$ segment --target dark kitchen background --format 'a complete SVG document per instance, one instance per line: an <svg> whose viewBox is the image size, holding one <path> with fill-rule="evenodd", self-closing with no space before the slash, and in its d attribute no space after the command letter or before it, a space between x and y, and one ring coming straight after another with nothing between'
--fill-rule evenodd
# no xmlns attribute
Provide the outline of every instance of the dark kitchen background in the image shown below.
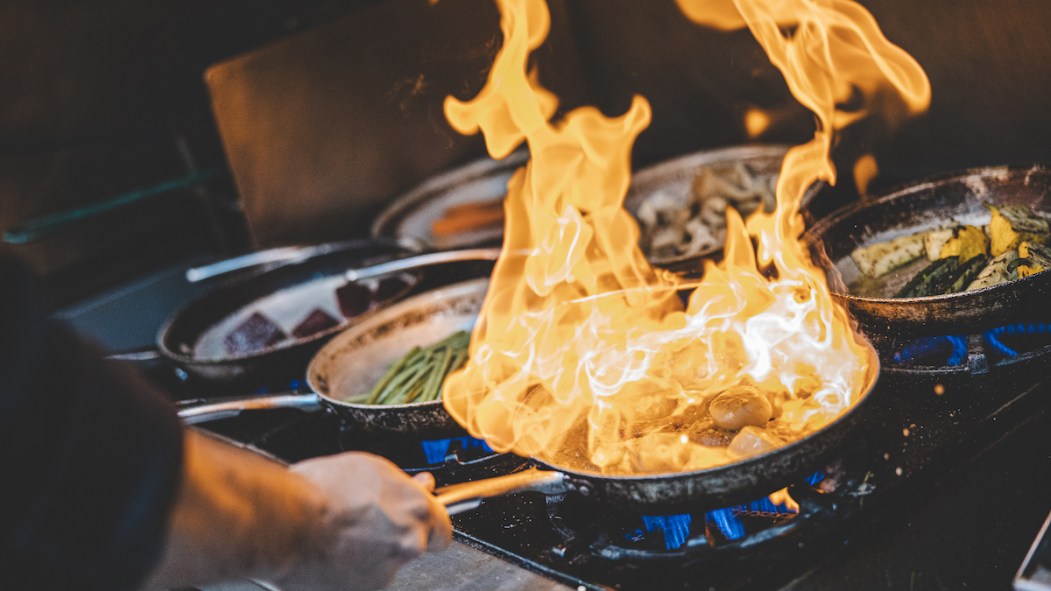
<svg viewBox="0 0 1051 591"><path fill-rule="evenodd" d="M483 155L479 141L457 137L441 117L441 100L450 93L466 99L481 85L499 42L496 11L490 0L320 0L132 1L124 0L17 0L0 3L0 223L6 248L37 266L58 304L197 253L221 254L275 244L323 241L362 235L375 212L388 200L435 172ZM591 102L616 115L637 92L654 103L654 122L636 145L639 165L699 148L747 141L741 118L750 105L773 111L776 119L761 141L800 141L809 135L810 118L789 96L780 77L747 32L719 33L687 23L671 0L555 0L553 36L540 52L541 77L561 95L565 107ZM874 148L882 170L874 189L956 167L1051 160L1051 35L1051 4L1040 0L865 0L888 37L920 61L932 81L933 99L929 113L892 133L869 126L843 144L842 160ZM850 199L849 165L844 167L837 199ZM42 218L58 224L41 227L25 223Z"/></svg>
<svg viewBox="0 0 1051 591"><path fill-rule="evenodd" d="M483 155L479 140L457 136L444 122L440 103L449 92L465 99L479 89L500 41L496 10L490 0L323 0L132 1L124 0L15 0L0 4L0 222L5 248L27 259L43 274L56 303L68 302L191 255L221 255L275 244L323 241L364 234L371 217L391 198L435 172ZM748 32L724 33L698 28L681 16L672 0L552 0L553 33L539 56L542 79L562 96L564 108L592 102L611 114L622 112L635 92L653 102L653 124L637 143L635 157L640 165L692 150L747 141L742 114L752 106L774 113L772 126L759 140L800 141L808 137L811 118L795 102ZM874 149L882 170L875 189L939 171L980 165L1051 160L1051 35L1051 4L1040 0L865 0L889 38L914 55L932 79L931 111L891 134L871 124L843 143L839 156L846 161ZM845 166L835 199L851 198L850 166Z"/></svg>

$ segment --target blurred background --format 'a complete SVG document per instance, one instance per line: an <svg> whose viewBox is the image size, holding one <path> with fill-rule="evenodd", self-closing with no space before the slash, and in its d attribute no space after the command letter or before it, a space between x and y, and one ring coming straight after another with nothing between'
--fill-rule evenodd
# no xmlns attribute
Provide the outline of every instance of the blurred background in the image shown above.
<svg viewBox="0 0 1051 591"><path fill-rule="evenodd" d="M28 260L43 275L55 305L82 298L114 283L197 256L229 254L279 244L326 241L364 235L374 214L394 197L436 173L485 154L479 139L459 137L444 121L440 104L448 93L466 99L480 88L501 41L491 0L345 0L179 0L7 0L0 7L0 248ZM619 115L637 93L653 104L653 122L634 150L637 167L693 150L749 141L743 114L755 108L771 114L770 125L755 141L799 142L809 138L813 120L789 95L782 80L748 32L723 33L699 28L682 17L672 0L551 0L553 33L536 57L544 83L561 95L564 110L587 103ZM1051 34L1051 4L1041 0L864 0L889 38L913 55L928 72L934 92L930 112L892 132L876 123L846 133L836 159L849 164L862 153L875 152L880 170L873 191L946 170L985 165L1051 161ZM848 164L826 202L839 203L855 197Z"/></svg>

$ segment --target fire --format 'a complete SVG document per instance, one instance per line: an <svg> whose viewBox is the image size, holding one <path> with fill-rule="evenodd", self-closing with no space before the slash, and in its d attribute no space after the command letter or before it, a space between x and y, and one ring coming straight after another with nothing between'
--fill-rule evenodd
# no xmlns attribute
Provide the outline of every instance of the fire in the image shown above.
<svg viewBox="0 0 1051 591"><path fill-rule="evenodd" d="M482 93L468 102L447 98L446 117L460 133L482 132L491 156L501 159L525 140L532 160L509 181L503 251L529 252L529 256L503 256L494 269L488 295L472 337L468 366L445 381L445 406L457 420L496 449L535 457L566 468L611 474L663 473L702 469L766 451L815 431L848 409L871 384L878 364L870 344L853 330L848 314L832 300L824 277L798 239L804 227L798 212L802 194L815 180L835 181L828 154L834 131L858 115L838 113L835 106L854 81L865 92L875 92L883 79L921 100L924 76L912 59L882 38L867 12L851 3L849 15L837 13L833 28L821 33L829 8L810 1L680 2L690 18L725 29L748 25L783 72L793 93L819 117L814 141L788 152L778 184L778 205L774 213L755 213L746 223L730 208L724 261L705 263L703 281L690 287L650 266L637 246L638 228L621 205L630 181L630 151L636 136L650 123L649 103L637 96L624 116L609 119L593 108L581 108L552 123L557 101L528 69L528 55L545 40L550 22L546 5L541 0L499 0L504 41ZM677 293L695 285L685 305Z"/></svg>

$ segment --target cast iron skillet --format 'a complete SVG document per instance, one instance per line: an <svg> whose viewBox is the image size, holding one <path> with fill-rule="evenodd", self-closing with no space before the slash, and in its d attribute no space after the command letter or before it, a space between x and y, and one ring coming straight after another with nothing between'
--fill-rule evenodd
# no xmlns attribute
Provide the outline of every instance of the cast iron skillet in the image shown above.
<svg viewBox="0 0 1051 591"><path fill-rule="evenodd" d="M422 437L446 437L464 433L439 402L386 406L355 404L344 399L368 388L385 366L416 344L430 342L461 328L468 328L480 309L487 285L485 279L456 285L405 300L346 330L323 347L311 362L307 377L316 394L239 399L184 409L179 413L185 422L196 423L253 409L285 407L313 408L322 405L346 422L371 429L409 433ZM550 494L574 493L626 508L641 509L658 507L665 510L705 504L717 507L766 495L814 469L836 449L871 396L878 371L878 363L870 369L869 386L854 406L820 431L766 454L727 465L693 472L617 477L580 472L551 464L542 464L543 468L441 489L439 498L454 512L475 507L483 497L535 489ZM432 326L427 324L434 317L444 318ZM386 351L385 341L398 352ZM372 365L373 376L365 376Z"/></svg>
<svg viewBox="0 0 1051 591"><path fill-rule="evenodd" d="M988 223L989 213L984 204L1026 204L1039 213L1051 217L1051 169L1038 166L980 168L949 174L898 189L888 194L844 207L812 226L804 236L816 261L826 268L834 295L847 305L864 329L881 333L938 334L974 332L1032 318L1035 311L1045 306L1051 291L1051 271L975 291L918 298L895 298L891 295L925 263L919 262L890 273L864 290L857 269L849 255L856 247L877 243L897 236L945 225L955 221L980 225Z"/></svg>
<svg viewBox="0 0 1051 591"><path fill-rule="evenodd" d="M275 345L244 354L227 354L202 358L194 352L201 336L232 315L260 300L284 290L307 285L325 278L339 275L350 268L411 253L405 246L392 241L367 240L338 243L307 259L222 283L178 310L160 328L155 349L115 355L111 359L138 361L146 361L160 357L179 367L191 376L222 383L237 383L244 386L262 385L288 367L302 367L324 342L344 327L338 326L300 338L289 338Z"/></svg>

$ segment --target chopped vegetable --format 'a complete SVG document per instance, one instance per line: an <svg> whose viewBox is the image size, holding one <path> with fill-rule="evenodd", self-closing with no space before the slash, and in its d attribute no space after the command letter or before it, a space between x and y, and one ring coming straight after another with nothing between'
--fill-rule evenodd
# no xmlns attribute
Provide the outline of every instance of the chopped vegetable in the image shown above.
<svg viewBox="0 0 1051 591"><path fill-rule="evenodd" d="M256 310L223 339L227 354L245 354L257 352L274 346L289 337L275 322L265 315Z"/></svg>
<svg viewBox="0 0 1051 591"><path fill-rule="evenodd" d="M977 277L985 267L989 260L989 256L983 253L961 263L961 268L947 290L942 293L955 293L964 291ZM961 255L961 261L964 261Z"/></svg>
<svg viewBox="0 0 1051 591"><path fill-rule="evenodd" d="M971 291L999 284L1010 280L1008 266L1013 261L1018 258L1016 251L1012 250L993 258L981 271L971 284L967 286L966 290Z"/></svg>
<svg viewBox="0 0 1051 591"><path fill-rule="evenodd" d="M981 228L969 225L956 228L953 232L952 236L942 247L939 254L939 258L946 258L952 256L958 256L963 263L988 252L989 240Z"/></svg>
<svg viewBox="0 0 1051 591"><path fill-rule="evenodd" d="M998 207L989 205L992 216L989 228L991 241L990 252L993 256L998 256L1010 250L1016 249L1021 242L1026 241L1033 243L1046 243L1051 232L1047 220L1034 213L1028 206L1020 205L1006 205Z"/></svg>
<svg viewBox="0 0 1051 591"><path fill-rule="evenodd" d="M941 251L946 242L953 238L955 228L944 228L929 231L924 234L924 246L928 260L933 262L941 258Z"/></svg>
<svg viewBox="0 0 1051 591"><path fill-rule="evenodd" d="M895 296L901 298L922 297L942 294L951 286L961 268L959 257L949 257L933 262L911 279Z"/></svg>
<svg viewBox="0 0 1051 591"><path fill-rule="evenodd" d="M988 226L966 225L935 229L856 249L851 256L863 273L871 277L878 277L915 259L915 240L919 238L928 259L932 261L896 292L895 297L924 297L982 289L1051 269L1051 247L1046 246L1051 240L1051 222L1025 205L1009 205L995 206L986 204L992 216ZM887 283L894 285L898 279L893 276Z"/></svg>
<svg viewBox="0 0 1051 591"><path fill-rule="evenodd" d="M463 366L467 359L470 335L465 331L460 331L440 341L426 347L416 347L390 367L368 394L364 396L366 404L401 404L425 402L438 400L441 394L441 387L447 375Z"/></svg>
<svg viewBox="0 0 1051 591"><path fill-rule="evenodd" d="M900 237L887 242L883 242L855 249L850 255L862 273L871 277L879 277L896 268L906 264L918 258L924 254L924 232L914 234Z"/></svg>
<svg viewBox="0 0 1051 591"><path fill-rule="evenodd" d="M1041 272L1051 267L1051 248L1038 244L1034 244L1024 241L1019 245L1018 252L1018 257L1008 265L1009 277L1013 279L1023 278Z"/></svg>
<svg viewBox="0 0 1051 591"><path fill-rule="evenodd" d="M330 315L320 308L314 308L308 316L293 329L292 336L296 338L305 338L324 331L338 325L341 322Z"/></svg>

